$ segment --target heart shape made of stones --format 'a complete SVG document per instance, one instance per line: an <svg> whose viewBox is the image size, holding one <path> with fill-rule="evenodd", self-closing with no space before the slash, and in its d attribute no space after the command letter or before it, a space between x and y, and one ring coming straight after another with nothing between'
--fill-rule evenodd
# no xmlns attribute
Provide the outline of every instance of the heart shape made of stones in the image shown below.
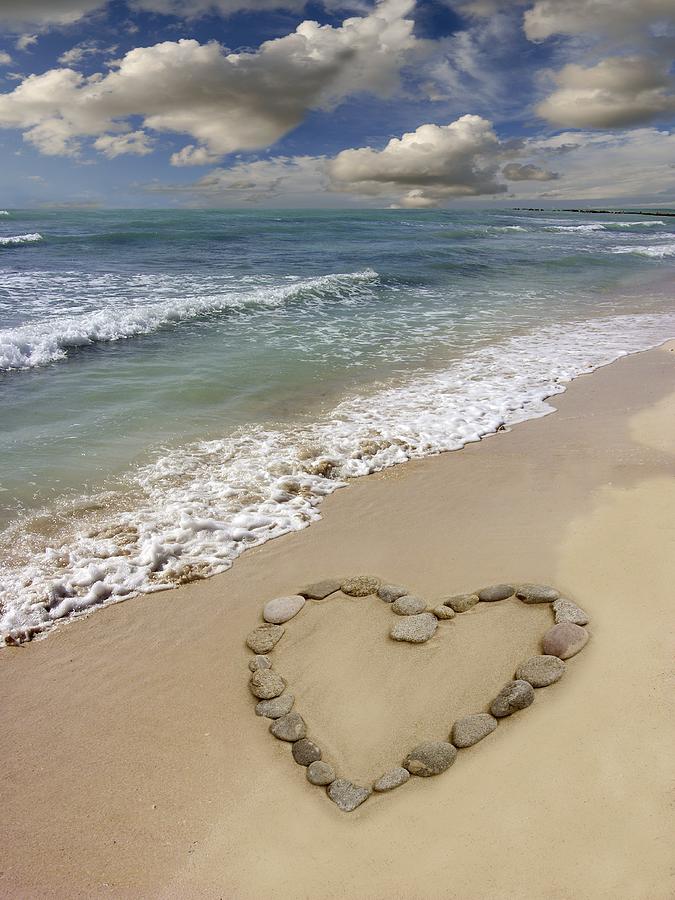
<svg viewBox="0 0 675 900"><path fill-rule="evenodd" d="M429 610L425 601L404 587L384 582L374 576L360 575L342 579L327 579L304 587L295 595L272 599L263 606L263 622L246 636L246 644L255 654L249 661L249 687L257 702L255 713L271 720L269 731L278 739L290 743L295 762L305 767L308 782L326 788L327 795L343 812L353 811L375 792L387 792L407 782L411 776L426 777L442 774L454 763L459 751L474 745L496 730L499 720L531 705L537 689L553 684L564 675L567 660L583 649L590 636L583 626L588 624L589 616L572 601L562 597L555 588L539 584L500 584L482 588L474 592L450 596ZM389 604L395 617L389 636L396 641L419 644L429 641L443 622L449 621L480 603L494 603L515 597L527 604L550 604L555 622L542 637L542 654L524 660L491 703L488 712L478 712L454 721L447 741L423 741L410 751L399 766L384 773L370 786L356 784L346 777L338 776L333 767L323 759L321 749L307 733L307 724L294 707L295 699L282 676L274 670L269 655L285 632L285 624L298 615L308 602L324 600L339 591L350 597L374 597Z"/></svg>

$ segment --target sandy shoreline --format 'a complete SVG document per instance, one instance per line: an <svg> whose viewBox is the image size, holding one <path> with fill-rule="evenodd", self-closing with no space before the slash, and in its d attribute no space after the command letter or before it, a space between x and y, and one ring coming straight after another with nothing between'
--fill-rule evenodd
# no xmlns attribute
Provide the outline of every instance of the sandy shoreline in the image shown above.
<svg viewBox="0 0 675 900"><path fill-rule="evenodd" d="M36 643L0 653L3 858L0 874L1 896L41 897L410 898L646 898L662 900L673 895L668 800L674 731L668 683L675 528L675 355L672 344L619 362L577 381L553 402L558 412L461 450L357 480L323 502L321 522L250 551L228 572L202 583L107 608ZM552 582L590 612L592 639L561 682L538 693L534 706L503 723L495 734L461 756L451 771L435 779L414 779L392 795L374 798L350 816L342 814L306 778L286 747L267 734L267 720L256 718L247 686L245 635L258 621L262 602L320 577L371 571L431 598L507 579ZM498 609L480 607L422 648L394 645L385 637L389 610L371 600L305 609L276 650L276 665L293 686L297 707L338 771L356 779L372 779L421 738L446 737L454 717L482 710L519 661L537 646L544 611L508 602Z"/></svg>

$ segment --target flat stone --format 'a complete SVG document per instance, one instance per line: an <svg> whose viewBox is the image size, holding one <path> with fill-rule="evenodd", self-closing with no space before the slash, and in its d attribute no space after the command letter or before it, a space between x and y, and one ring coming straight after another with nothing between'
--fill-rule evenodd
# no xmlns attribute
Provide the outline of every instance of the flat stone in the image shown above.
<svg viewBox="0 0 675 900"><path fill-rule="evenodd" d="M307 778L309 782L315 785L325 786L330 784L336 779L336 774L332 766L325 762L321 761L314 761L307 768Z"/></svg>
<svg viewBox="0 0 675 900"><path fill-rule="evenodd" d="M267 655L256 655L249 660L248 666L251 672L254 672L261 669L269 669L272 665L271 661Z"/></svg>
<svg viewBox="0 0 675 900"><path fill-rule="evenodd" d="M294 695L288 692L284 692L281 696L266 700L262 700L256 705L255 710L256 715L266 717L272 719L277 719L289 713L294 704Z"/></svg>
<svg viewBox="0 0 675 900"><path fill-rule="evenodd" d="M397 641L403 641L413 643L421 643L425 642L431 638L435 632L438 626L438 620L434 614L426 612L418 615L404 616L395 622L390 632L390 636Z"/></svg>
<svg viewBox="0 0 675 900"><path fill-rule="evenodd" d="M564 662L555 655L538 655L527 660L518 667L515 674L516 679L527 681L535 688L545 687L559 680L564 674L566 667Z"/></svg>
<svg viewBox="0 0 675 900"><path fill-rule="evenodd" d="M519 586L516 591L516 595L519 599L528 604L548 602L554 602L559 598L560 594L555 588L544 585L527 583Z"/></svg>
<svg viewBox="0 0 675 900"><path fill-rule="evenodd" d="M490 709L491 714L498 718L506 717L514 712L525 708L532 704L534 700L534 690L531 684L524 680L515 680L507 683L502 689L492 703Z"/></svg>
<svg viewBox="0 0 675 900"><path fill-rule="evenodd" d="M467 611L476 605L479 601L478 595L473 593L465 593L451 596L443 600L442 599L442 604L451 608L457 613L461 613Z"/></svg>
<svg viewBox="0 0 675 900"><path fill-rule="evenodd" d="M466 748L474 745L489 735L497 728L498 722L493 716L486 713L482 713L468 716L456 721L452 726L451 735L451 742L458 748Z"/></svg>
<svg viewBox="0 0 675 900"><path fill-rule="evenodd" d="M569 599L561 598L554 602L553 608L555 623L560 624L567 622L581 626L587 625L589 621L589 617L587 613Z"/></svg>
<svg viewBox="0 0 675 900"><path fill-rule="evenodd" d="M450 607L446 605L441 605L433 608L433 614L440 620L446 620L454 618L456 616L456 612Z"/></svg>
<svg viewBox="0 0 675 900"><path fill-rule="evenodd" d="M372 576L361 575L345 579L341 584L341 591L349 596L362 597L376 593L381 583L379 579Z"/></svg>
<svg viewBox="0 0 675 900"><path fill-rule="evenodd" d="M257 697L265 700L277 697L284 691L286 684L282 677L270 669L261 669L254 672L250 678L249 685L251 692Z"/></svg>
<svg viewBox="0 0 675 900"><path fill-rule="evenodd" d="M304 738L293 743L292 748L292 754L295 761L300 765L307 766L316 761L320 760L322 755L322 751L314 742L307 738Z"/></svg>
<svg viewBox="0 0 675 900"><path fill-rule="evenodd" d="M301 716L296 712L291 712L272 722L269 729L274 736L281 740L292 742L300 740L306 736L306 724Z"/></svg>
<svg viewBox="0 0 675 900"><path fill-rule="evenodd" d="M480 601L487 602L491 602L498 601L510 598L515 592L515 588L509 584L499 584L480 589L476 592Z"/></svg>
<svg viewBox="0 0 675 900"><path fill-rule="evenodd" d="M455 760L458 751L451 743L442 741L429 741L419 745L403 760L403 765L411 774L426 777L440 774L449 768Z"/></svg>
<svg viewBox="0 0 675 900"><path fill-rule="evenodd" d="M377 596L385 602L391 603L409 593L408 589L398 585L388 584L382 584L377 591Z"/></svg>
<svg viewBox="0 0 675 900"><path fill-rule="evenodd" d="M406 616L419 614L426 610L427 603L420 597L412 595L406 595L399 598L392 603L392 611L397 614Z"/></svg>
<svg viewBox="0 0 675 900"><path fill-rule="evenodd" d="M543 654L556 656L564 660L573 656L583 649L589 638L588 632L580 626L570 622L563 622L553 626L544 636L542 643Z"/></svg>
<svg viewBox="0 0 675 900"><path fill-rule="evenodd" d="M327 788L327 793L330 799L337 805L340 810L348 812L352 811L364 802L371 794L371 789L359 786L344 778L336 778Z"/></svg>
<svg viewBox="0 0 675 900"><path fill-rule="evenodd" d="M311 584L301 589L298 593L305 598L317 600L322 600L340 589L341 583L340 579L324 579L324 580Z"/></svg>
<svg viewBox="0 0 675 900"><path fill-rule="evenodd" d="M285 630L282 626L274 624L264 624L259 626L249 633L246 639L247 646L256 654L265 654L272 650L273 648L283 635Z"/></svg>
<svg viewBox="0 0 675 900"><path fill-rule="evenodd" d="M302 609L306 602L304 597L300 595L293 595L273 599L267 602L263 609L263 617L266 622L277 624L281 624L286 622L292 618Z"/></svg>
<svg viewBox="0 0 675 900"><path fill-rule="evenodd" d="M387 792L407 782L410 778L410 774L408 770L402 767L397 767L384 774L374 783L373 788L375 792Z"/></svg>

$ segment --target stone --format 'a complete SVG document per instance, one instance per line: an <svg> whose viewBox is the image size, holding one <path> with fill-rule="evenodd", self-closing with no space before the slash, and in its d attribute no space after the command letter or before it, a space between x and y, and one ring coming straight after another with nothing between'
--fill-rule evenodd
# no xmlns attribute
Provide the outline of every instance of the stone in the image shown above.
<svg viewBox="0 0 675 900"><path fill-rule="evenodd" d="M566 667L564 662L555 655L538 655L530 658L519 666L515 674L516 679L527 681L535 688L545 687L559 680L564 674Z"/></svg>
<svg viewBox="0 0 675 900"><path fill-rule="evenodd" d="M484 713L467 716L454 722L451 732L451 743L458 748L466 748L474 745L489 735L497 728L498 722L492 715Z"/></svg>
<svg viewBox="0 0 675 900"><path fill-rule="evenodd" d="M271 651L284 634L285 630L282 626L274 624L265 624L259 626L249 633L246 639L247 646L256 654L265 654Z"/></svg>
<svg viewBox="0 0 675 900"><path fill-rule="evenodd" d="M521 584L516 591L516 596L522 601L529 604L537 603L552 602L557 600L560 595L556 589L549 586L537 584L528 584Z"/></svg>
<svg viewBox="0 0 675 900"><path fill-rule="evenodd" d="M340 810L348 812L352 811L362 804L371 794L371 789L359 786L344 778L336 778L327 788L327 793L330 799L337 805Z"/></svg>
<svg viewBox="0 0 675 900"><path fill-rule="evenodd" d="M424 643L432 637L438 626L438 619L431 613L426 612L418 615L404 616L399 619L393 626L390 632L390 636L395 640L413 643Z"/></svg>
<svg viewBox="0 0 675 900"><path fill-rule="evenodd" d="M343 581L341 585L342 592L350 596L361 597L367 596L376 593L381 584L380 580L372 576L362 575L348 578Z"/></svg>
<svg viewBox="0 0 675 900"><path fill-rule="evenodd" d="M256 715L274 719L280 718L290 712L294 704L294 695L285 692L278 697L266 700L262 700L256 705L255 710Z"/></svg>
<svg viewBox="0 0 675 900"><path fill-rule="evenodd" d="M509 584L499 584L480 589L476 592L480 601L487 602L491 602L503 600L512 597L515 592L515 588Z"/></svg>
<svg viewBox="0 0 675 900"><path fill-rule="evenodd" d="M542 643L543 654L556 656L564 660L573 656L583 649L589 638L588 632L583 628L571 622L563 622L553 626L544 636Z"/></svg>
<svg viewBox="0 0 675 900"><path fill-rule="evenodd" d="M285 689L286 684L282 677L270 669L261 669L254 672L250 679L249 684L251 692L260 699L270 699L279 696Z"/></svg>
<svg viewBox="0 0 675 900"><path fill-rule="evenodd" d="M444 600L442 600L443 605L447 606L452 609L457 613L461 613L469 610L479 602L479 598L477 594L472 593L468 594L465 593L451 596Z"/></svg>
<svg viewBox="0 0 675 900"><path fill-rule="evenodd" d="M587 625L589 621L589 617L587 613L570 600L565 598L560 598L554 602L553 608L555 623L560 624L567 622L581 626Z"/></svg>
<svg viewBox="0 0 675 900"><path fill-rule="evenodd" d="M446 620L454 618L456 615L455 611L450 607L445 605L441 605L433 608L433 614L440 620Z"/></svg>
<svg viewBox="0 0 675 900"><path fill-rule="evenodd" d="M399 598L392 603L392 611L397 614L406 616L419 614L426 610L426 602L420 597L412 595L406 595Z"/></svg>
<svg viewBox="0 0 675 900"><path fill-rule="evenodd" d="M389 584L382 584L377 591L377 596L385 602L391 603L409 593L408 589L401 586Z"/></svg>
<svg viewBox="0 0 675 900"><path fill-rule="evenodd" d="M305 604L305 598L300 595L291 595L293 596L282 597L271 600L266 603L263 609L263 618L267 623L281 624L287 622L296 615L302 609Z"/></svg>
<svg viewBox="0 0 675 900"><path fill-rule="evenodd" d="M294 759L299 765L308 766L313 762L321 760L322 751L314 742L307 738L303 738L293 743L292 748L292 754Z"/></svg>
<svg viewBox="0 0 675 900"><path fill-rule="evenodd" d="M325 786L330 784L335 780L336 776L334 769L328 763L321 761L315 761L308 766L306 776L308 781L315 785Z"/></svg>
<svg viewBox="0 0 675 900"><path fill-rule="evenodd" d="M254 672L261 669L269 669L272 665L271 661L267 655L256 655L249 660L248 666L251 672Z"/></svg>
<svg viewBox="0 0 675 900"><path fill-rule="evenodd" d="M339 590L341 585L341 581L337 579L324 579L324 580L311 584L301 589L298 593L305 598L317 600L322 600Z"/></svg>
<svg viewBox="0 0 675 900"><path fill-rule="evenodd" d="M532 704L534 700L534 690L531 684L524 680L515 680L509 682L505 685L491 704L490 711L493 716L500 718L510 715L514 712L525 708Z"/></svg>
<svg viewBox="0 0 675 900"><path fill-rule="evenodd" d="M402 767L397 767L384 774L374 783L373 788L375 792L387 792L407 782L410 778L410 774L408 770Z"/></svg>
<svg viewBox="0 0 675 900"><path fill-rule="evenodd" d="M428 741L417 746L404 760L403 765L411 774L424 777L436 775L446 771L453 763L457 755L457 750L451 743L442 741Z"/></svg>
<svg viewBox="0 0 675 900"><path fill-rule="evenodd" d="M300 740L306 736L306 724L301 716L296 712L291 712L271 722L269 730L274 736L281 740L293 742Z"/></svg>

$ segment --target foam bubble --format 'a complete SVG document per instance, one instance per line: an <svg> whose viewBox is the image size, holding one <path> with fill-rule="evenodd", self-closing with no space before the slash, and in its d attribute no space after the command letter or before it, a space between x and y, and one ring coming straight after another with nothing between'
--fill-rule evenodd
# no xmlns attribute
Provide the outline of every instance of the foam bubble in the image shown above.
<svg viewBox="0 0 675 900"><path fill-rule="evenodd" d="M675 242L652 245L623 247L613 247L610 252L617 254L632 254L661 259L675 256Z"/></svg>
<svg viewBox="0 0 675 900"><path fill-rule="evenodd" d="M325 421L286 431L250 427L222 440L204 441L170 451L137 472L134 481L143 498L135 507L92 530L74 533L62 543L34 553L27 565L5 566L0 575L1 633L17 639L48 630L57 622L136 594L166 589L188 580L225 571L245 549L308 525L319 518L321 500L353 478L413 459L459 448L511 424L552 412L547 398L562 391L568 381L628 353L653 346L675 334L675 315L621 316L545 327L471 352L442 371L340 403Z"/></svg>

